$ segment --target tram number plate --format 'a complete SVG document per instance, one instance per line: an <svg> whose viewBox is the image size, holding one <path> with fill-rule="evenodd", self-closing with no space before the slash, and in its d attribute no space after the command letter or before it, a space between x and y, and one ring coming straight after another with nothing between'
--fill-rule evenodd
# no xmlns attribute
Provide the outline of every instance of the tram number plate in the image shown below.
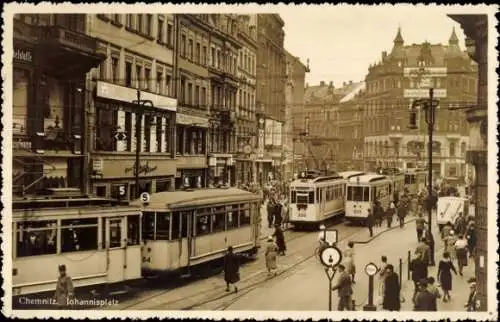
<svg viewBox="0 0 500 322"><path fill-rule="evenodd" d="M359 210L354 210L353 213L355 214L359 214L362 212Z"/></svg>
<svg viewBox="0 0 500 322"><path fill-rule="evenodd" d="M306 217L306 212L304 211L300 211L298 214L299 217Z"/></svg>

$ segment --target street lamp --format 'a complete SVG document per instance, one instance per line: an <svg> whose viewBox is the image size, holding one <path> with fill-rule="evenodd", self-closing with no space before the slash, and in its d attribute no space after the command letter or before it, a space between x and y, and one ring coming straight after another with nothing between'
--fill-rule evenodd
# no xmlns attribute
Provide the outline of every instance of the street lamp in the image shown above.
<svg viewBox="0 0 500 322"><path fill-rule="evenodd" d="M432 153L433 143L433 133L435 121L435 110L438 104L438 100L434 100L434 88L429 88L429 99L419 99L413 102L410 110L409 129L417 129L416 119L417 121L417 106L422 106L425 113L425 121L428 127L428 195L427 199L428 217L428 224L429 234L432 235L432 203L431 203L433 194L432 183L432 169L433 157ZM434 258L434 245L430 245L430 260L429 265L433 267L435 263Z"/></svg>

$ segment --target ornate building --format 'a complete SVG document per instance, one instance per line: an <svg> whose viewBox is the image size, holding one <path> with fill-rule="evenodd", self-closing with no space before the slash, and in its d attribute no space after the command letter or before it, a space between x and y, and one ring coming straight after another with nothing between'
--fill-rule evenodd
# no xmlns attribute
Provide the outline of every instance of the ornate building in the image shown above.
<svg viewBox="0 0 500 322"><path fill-rule="evenodd" d="M477 66L459 46L457 37L453 29L447 45L429 43L405 45L400 28L394 40L394 45L390 53L382 52L381 60L370 67L365 80L367 89L363 107L364 131L365 144L364 149L364 158L366 170L373 170L379 166L389 165L404 168L410 168L426 165L426 150L427 129L423 113L419 113L420 117L418 130L408 130L408 110L414 100L404 93L421 91L413 78L405 77L405 69L411 68L418 69L424 68L429 72L439 72L432 79L432 88L447 95L438 98L440 102L436 112L436 119L433 149L434 159L433 170L437 176L465 178L466 174L465 154L468 142L468 132L466 119L462 114L452 110L454 108L461 108L476 100Z"/></svg>
<svg viewBox="0 0 500 322"><path fill-rule="evenodd" d="M12 126L13 142L13 190L14 200L16 196L34 195L52 188L64 189L72 188L86 194L88 181L87 140L89 136L87 124L87 113L85 100L88 89L85 80L86 73L93 67L97 66L106 57L97 51L97 41L86 34L86 14L21 14L14 16L13 63L13 122Z"/></svg>

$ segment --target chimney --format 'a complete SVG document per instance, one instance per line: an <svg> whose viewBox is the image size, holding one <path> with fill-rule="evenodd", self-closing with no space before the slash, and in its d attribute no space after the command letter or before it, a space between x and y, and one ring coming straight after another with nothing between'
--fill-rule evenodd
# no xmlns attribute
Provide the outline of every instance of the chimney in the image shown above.
<svg viewBox="0 0 500 322"><path fill-rule="evenodd" d="M325 86L325 82L323 81L321 81L320 84L321 87Z"/></svg>
<svg viewBox="0 0 500 322"><path fill-rule="evenodd" d="M385 60L387 57L387 52L386 51L382 51L382 61L386 61Z"/></svg>

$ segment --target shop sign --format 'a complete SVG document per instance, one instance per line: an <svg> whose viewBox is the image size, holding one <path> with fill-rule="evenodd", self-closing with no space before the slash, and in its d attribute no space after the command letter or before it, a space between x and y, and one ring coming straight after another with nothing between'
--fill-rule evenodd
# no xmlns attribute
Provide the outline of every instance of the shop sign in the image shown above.
<svg viewBox="0 0 500 322"><path fill-rule="evenodd" d="M13 149L16 150L31 150L32 148L32 142L29 140L25 140L19 139L21 140L14 140L13 143Z"/></svg>
<svg viewBox="0 0 500 322"><path fill-rule="evenodd" d="M149 165L149 161L148 161L144 164L139 166L139 174L143 174L145 175L154 171L159 167L155 166L151 166ZM132 167L126 168L125 169L125 173L130 173L131 171L134 175L136 172L136 163L134 163Z"/></svg>
<svg viewBox="0 0 500 322"><path fill-rule="evenodd" d="M31 50L29 49L14 48L14 52L13 57L14 55L14 60L30 63L33 63L33 54Z"/></svg>

